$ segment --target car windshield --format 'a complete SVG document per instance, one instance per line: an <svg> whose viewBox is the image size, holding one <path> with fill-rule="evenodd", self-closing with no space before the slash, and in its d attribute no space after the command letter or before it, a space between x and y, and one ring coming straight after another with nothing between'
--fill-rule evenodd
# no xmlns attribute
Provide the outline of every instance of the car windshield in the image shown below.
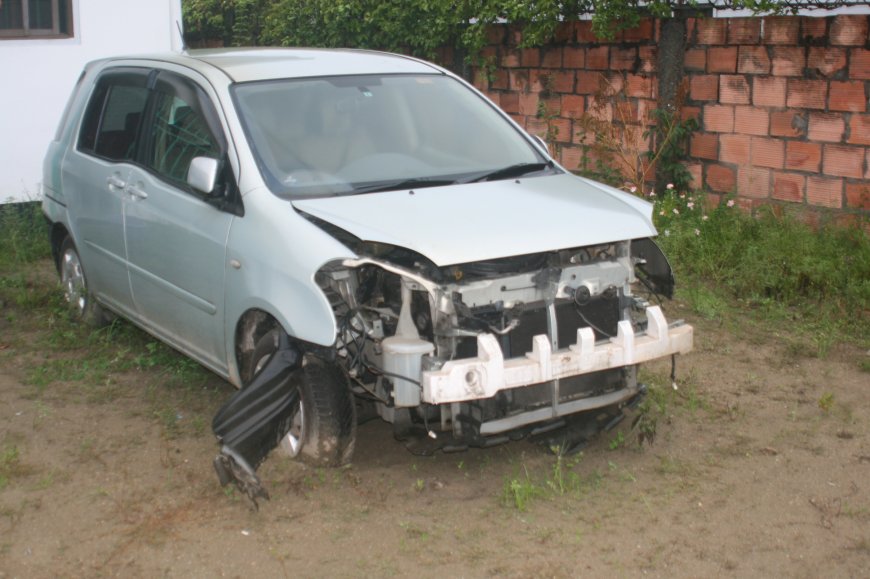
<svg viewBox="0 0 870 579"><path fill-rule="evenodd" d="M552 165L509 123L488 102L451 77L439 74L419 75L371 75L294 79L238 84L233 87L234 98L262 175L270 188L278 195L289 197L350 194L505 178L554 170Z"/></svg>

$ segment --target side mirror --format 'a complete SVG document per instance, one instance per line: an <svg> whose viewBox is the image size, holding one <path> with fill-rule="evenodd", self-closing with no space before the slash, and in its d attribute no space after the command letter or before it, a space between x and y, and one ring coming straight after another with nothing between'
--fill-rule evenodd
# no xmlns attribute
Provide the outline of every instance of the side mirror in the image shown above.
<svg viewBox="0 0 870 579"><path fill-rule="evenodd" d="M213 194L220 167L220 162L216 159L208 157L195 157L191 161L188 171L187 178L187 184L193 188L208 195Z"/></svg>

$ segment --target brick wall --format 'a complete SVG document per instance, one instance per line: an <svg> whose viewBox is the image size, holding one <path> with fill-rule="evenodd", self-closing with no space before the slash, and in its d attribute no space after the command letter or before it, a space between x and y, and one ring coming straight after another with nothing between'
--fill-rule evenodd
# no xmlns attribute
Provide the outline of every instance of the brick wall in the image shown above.
<svg viewBox="0 0 870 579"><path fill-rule="evenodd" d="M870 215L870 64L869 15L843 15L828 18L782 17L689 20L689 40L684 65L688 84L683 114L696 117L701 127L690 140L688 166L696 183L716 196L737 192L739 203L748 209L762 203L834 209L847 221ZM497 66L474 71L474 83L530 132L543 135L548 132L560 162L576 171L585 152L579 118L594 108L594 100L602 79L622 89L631 122L647 128L651 122L649 111L656 107L656 22L645 19L638 28L625 31L611 43L595 38L587 21L561 24L554 45L541 48L518 49L522 30L504 25L490 30L490 44L483 53ZM595 112L613 117L614 110Z"/></svg>

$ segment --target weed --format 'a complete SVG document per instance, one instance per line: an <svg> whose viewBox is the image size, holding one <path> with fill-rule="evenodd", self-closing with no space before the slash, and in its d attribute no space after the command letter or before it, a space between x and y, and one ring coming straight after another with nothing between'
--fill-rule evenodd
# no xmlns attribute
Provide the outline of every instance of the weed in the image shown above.
<svg viewBox="0 0 870 579"><path fill-rule="evenodd" d="M38 203L13 203L0 206L0 247L5 248L0 254L0 270L5 270L11 267L30 263L50 256L48 228Z"/></svg>
<svg viewBox="0 0 870 579"><path fill-rule="evenodd" d="M609 448L611 451L616 450L624 446L625 442L625 437L622 431L617 431L616 435L609 441Z"/></svg>
<svg viewBox="0 0 870 579"><path fill-rule="evenodd" d="M829 413L833 407L835 399L834 394L830 392L825 392L820 398L817 403L819 408L825 413Z"/></svg>
<svg viewBox="0 0 870 579"><path fill-rule="evenodd" d="M523 476L506 479L503 486L502 497L502 503L506 506L511 506L520 511L525 511L529 502L534 498L542 495L543 491L540 487L531 480L527 468L523 464Z"/></svg>
<svg viewBox="0 0 870 579"><path fill-rule="evenodd" d="M414 490L419 493L423 491L425 488L425 480L421 478L417 478L414 484Z"/></svg>

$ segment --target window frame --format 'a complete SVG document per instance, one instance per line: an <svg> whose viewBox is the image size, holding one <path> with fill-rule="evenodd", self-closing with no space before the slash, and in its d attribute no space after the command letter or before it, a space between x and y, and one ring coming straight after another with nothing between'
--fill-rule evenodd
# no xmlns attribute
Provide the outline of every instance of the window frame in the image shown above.
<svg viewBox="0 0 870 579"><path fill-rule="evenodd" d="M51 0L52 28L30 28L30 0L2 0L6 2L16 1L20 2L22 19L22 28L0 28L0 40L43 39L66 39L74 37L74 28L72 0ZM61 7L65 10L66 18L65 26L61 27Z"/></svg>

